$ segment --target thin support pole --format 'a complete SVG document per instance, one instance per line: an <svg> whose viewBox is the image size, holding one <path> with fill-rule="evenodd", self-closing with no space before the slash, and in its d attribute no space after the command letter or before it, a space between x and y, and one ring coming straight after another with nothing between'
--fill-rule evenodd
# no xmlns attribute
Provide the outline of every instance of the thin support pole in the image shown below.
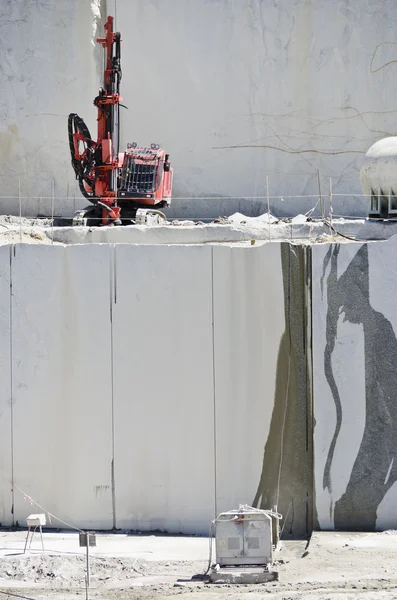
<svg viewBox="0 0 397 600"><path fill-rule="evenodd" d="M24 551L23 553L26 553L27 543L28 545L29 535L30 537L29 547L29 551L30 551L34 535L36 533L38 526L39 528L40 534L43 554L44 552L44 544L41 524L37 526L37 525L32 528L29 524L27 534L25 542Z"/></svg>
<svg viewBox="0 0 397 600"><path fill-rule="evenodd" d="M269 242L270 240L270 205L269 186L269 179L267 174L266 177L266 185L267 203L268 223L268 230Z"/></svg>
<svg viewBox="0 0 397 600"><path fill-rule="evenodd" d="M26 549L29 537L30 531L30 526L28 526L28 530L25 542L24 550L24 554L26 551Z"/></svg>
<svg viewBox="0 0 397 600"><path fill-rule="evenodd" d="M22 243L22 208L21 193L21 189L20 178L18 181L18 189L19 205L19 209L20 227L20 243Z"/></svg>
<svg viewBox="0 0 397 600"><path fill-rule="evenodd" d="M331 236L333 239L333 228L332 230L333 222L332 224L333 218L333 204L332 185L332 178L330 178L329 181L329 198L330 204L329 213L329 217L331 229Z"/></svg>
<svg viewBox="0 0 397 600"><path fill-rule="evenodd" d="M320 173L318 169L317 171L318 179L319 197L320 209L322 221L324 221L325 217L324 199L321 190L321 184Z"/></svg>
<svg viewBox="0 0 397 600"><path fill-rule="evenodd" d="M43 554L44 552L44 547L43 536L42 531L42 527L41 525L39 526L41 539Z"/></svg>
<svg viewBox="0 0 397 600"><path fill-rule="evenodd" d="M29 550L30 552L32 542L33 540L34 535L37 529L37 524L32 531L32 533L29 545Z"/></svg>
<svg viewBox="0 0 397 600"><path fill-rule="evenodd" d="M86 556L86 560L87 576L87 589L90 585L90 573L89 554L89 541L90 535L91 534L87 533Z"/></svg>
<svg viewBox="0 0 397 600"><path fill-rule="evenodd" d="M54 184L54 180L52 180L52 193L51 212L51 218L52 244L54 243L54 235L53 237L54 231L54 190L55 186Z"/></svg>

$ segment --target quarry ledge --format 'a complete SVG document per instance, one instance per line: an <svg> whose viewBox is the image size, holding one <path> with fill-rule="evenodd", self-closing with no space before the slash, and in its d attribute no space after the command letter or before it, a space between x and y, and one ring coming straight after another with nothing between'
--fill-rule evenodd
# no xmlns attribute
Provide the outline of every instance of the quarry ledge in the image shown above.
<svg viewBox="0 0 397 600"><path fill-rule="evenodd" d="M306 240L313 243L331 241L332 236L337 236L323 221L309 221L305 223L291 223L280 221L269 225L261 220L247 217L247 223L235 223L183 224L175 225L171 224L156 226L132 225L117 227L57 227L45 229L46 235L56 243L71 244L102 243L121 243L145 245L162 244L185 244L230 243L260 241L295 241ZM337 232L347 236L360 238L363 233L368 240L367 234L374 235L373 227L368 228L365 219L354 220L338 219L333 222L333 226ZM376 239L384 239L397 232L397 226L389 231L379 230Z"/></svg>
<svg viewBox="0 0 397 600"><path fill-rule="evenodd" d="M230 217L209 223L195 222L190 220L164 223L164 225L136 225L97 227L53 226L50 219L33 219L5 216L0 218L0 246L14 243L68 245L82 244L115 243L142 245L178 245L223 244L244 245L272 241L287 241L312 244L330 242L366 241L385 240L397 234L397 221L373 219L334 219L331 227L329 221L318 219L304 220L303 215L299 222L292 220L278 220L272 216L273 221L269 224L264 217L248 217L237 213Z"/></svg>

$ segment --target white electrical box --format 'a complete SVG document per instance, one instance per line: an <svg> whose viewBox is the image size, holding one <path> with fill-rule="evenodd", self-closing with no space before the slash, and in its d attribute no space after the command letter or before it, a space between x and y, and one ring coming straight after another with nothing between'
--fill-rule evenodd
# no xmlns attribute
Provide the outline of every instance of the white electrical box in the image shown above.
<svg viewBox="0 0 397 600"><path fill-rule="evenodd" d="M45 514L31 514L26 518L28 528L35 527L45 526L46 524L46 519Z"/></svg>
<svg viewBox="0 0 397 600"><path fill-rule="evenodd" d="M272 563L273 555L272 526L272 517L264 511L236 510L220 514L216 520L216 561L220 566L235 565L267 565Z"/></svg>

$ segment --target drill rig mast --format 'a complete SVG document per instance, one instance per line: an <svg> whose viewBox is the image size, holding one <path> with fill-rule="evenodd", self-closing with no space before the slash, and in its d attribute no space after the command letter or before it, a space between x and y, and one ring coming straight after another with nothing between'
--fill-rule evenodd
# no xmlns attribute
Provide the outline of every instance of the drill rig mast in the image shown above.
<svg viewBox="0 0 397 600"><path fill-rule="evenodd" d="M76 113L70 113L68 120L68 133L72 164L81 192L93 205L75 215L74 224L85 225L89 224L118 225L122 224L122 220L143 224L157 222L162 213L156 209L170 205L173 173L169 160L169 155L157 145L152 143L150 147L138 147L136 143L128 144L126 152L119 153L120 122L119 117L120 104L121 60L121 36L119 32L113 32L113 17L109 16L105 25L105 37L96 40L104 47L105 57L105 64L103 85L93 103L98 109L97 141L93 141L85 123Z"/></svg>

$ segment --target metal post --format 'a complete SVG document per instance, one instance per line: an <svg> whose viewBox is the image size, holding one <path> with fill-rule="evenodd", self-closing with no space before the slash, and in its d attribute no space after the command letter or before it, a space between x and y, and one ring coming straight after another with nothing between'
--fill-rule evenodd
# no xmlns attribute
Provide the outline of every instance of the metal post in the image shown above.
<svg viewBox="0 0 397 600"><path fill-rule="evenodd" d="M51 224L52 232L52 245L53 243L53 237L54 219L54 189L55 185L54 184L54 180L52 180L52 197L51 216L51 220L52 226Z"/></svg>
<svg viewBox="0 0 397 600"><path fill-rule="evenodd" d="M42 546L43 554L44 552L44 544L43 540L42 527L40 523L39 530L40 528L40 533Z"/></svg>
<svg viewBox="0 0 397 600"><path fill-rule="evenodd" d="M37 529L37 524L32 531L32 532L29 545L29 552L31 547L31 546L34 535L35 534Z"/></svg>
<svg viewBox="0 0 397 600"><path fill-rule="evenodd" d="M26 551L26 549L30 533L30 525L28 525L28 530L26 540L25 539L24 554Z"/></svg>
<svg viewBox="0 0 397 600"><path fill-rule="evenodd" d="M325 217L325 210L324 203L324 199L321 192L321 182L319 169L318 171L317 169L318 181L319 195L320 209L322 221L324 221Z"/></svg>
<svg viewBox="0 0 397 600"><path fill-rule="evenodd" d="M269 179L267 174L266 177L266 184L267 202L268 221L268 228L269 242L270 240L270 206L269 187Z"/></svg>
<svg viewBox="0 0 397 600"><path fill-rule="evenodd" d="M89 533L87 533L87 537L86 554L86 558L87 566L86 564L87 572L87 588L89 587L90 583L90 573L89 554Z"/></svg>
<svg viewBox="0 0 397 600"><path fill-rule="evenodd" d="M331 237L333 238L332 222L333 220L333 210L332 199L333 201L332 194L332 179L330 176L329 183L329 199L330 203L329 216L331 228Z"/></svg>
<svg viewBox="0 0 397 600"><path fill-rule="evenodd" d="M18 188L19 204L19 208L20 226L20 244L22 241L22 221L21 223L22 215L22 210L21 195L21 191L20 178L18 181Z"/></svg>
<svg viewBox="0 0 397 600"><path fill-rule="evenodd" d="M389 188L388 199L388 217L390 216L391 202L391 188Z"/></svg>

